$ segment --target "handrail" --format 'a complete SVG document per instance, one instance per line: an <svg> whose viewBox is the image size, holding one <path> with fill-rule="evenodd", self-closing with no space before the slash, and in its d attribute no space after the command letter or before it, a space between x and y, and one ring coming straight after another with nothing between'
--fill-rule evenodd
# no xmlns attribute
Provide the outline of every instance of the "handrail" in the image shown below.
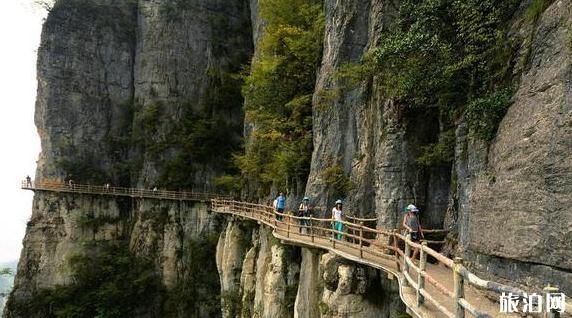
<svg viewBox="0 0 572 318"><path fill-rule="evenodd" d="M409 286L415 291L417 302L416 307L422 307L427 299L444 317L459 318L464 318L466 313L480 318L491 317L488 313L484 312L471 303L465 295L465 282L478 288L498 293L511 292L518 295L523 295L523 291L517 288L481 279L469 271L463 266L462 259L458 258L454 260L448 258L428 246L429 243L442 243L442 241L424 241L417 243L412 241L410 235L404 236L395 230L391 231L368 227L361 222L355 223L345 220L341 222L346 230L340 231L326 225L333 224L333 219L326 218L302 217L277 212L271 207L243 202L231 201L220 199L212 199L213 212L228 213L258 220L274 228L275 235L296 241L292 236L307 237L312 244L317 247L329 247L336 251L347 253L348 248L354 251L358 261L366 262L365 255L384 256L383 259L394 259L401 277L400 282L403 287ZM454 290L447 288L437 277L433 277L426 269L428 255L433 257L451 272ZM424 287L426 281L447 299L452 300L453 308L441 302ZM419 249L420 253L419 266L409 256L412 249ZM394 256L375 251L380 249L392 252ZM398 241L405 245L405 253L398 246ZM426 232L444 232L444 230L430 230ZM378 238L388 239L387 244ZM371 265L371 260L367 258L367 263ZM373 238L365 236L374 234ZM313 244L319 240L321 244ZM410 270L414 272L412 277Z"/></svg>
<svg viewBox="0 0 572 318"><path fill-rule="evenodd" d="M347 217L340 222L345 230L340 231L332 227L334 220L330 218L316 218L312 216L303 217L277 212L269 205L236 201L229 196L216 194L166 190L135 189L122 187L98 186L48 181L40 182L25 180L22 183L22 189L33 190L135 197L161 199L199 201L209 201L214 212L231 214L256 220L273 228L274 234L294 242L301 242L296 237L305 237L315 246L329 249L347 258L376 267L384 268L395 275L399 274L400 290L408 286L414 290L416 295L416 307L422 307L427 299L443 316L455 318L464 318L467 312L476 317L482 318L491 316L478 308L465 297L465 282L472 286L497 293L510 293L522 297L526 292L514 287L481 279L464 267L462 258L451 260L428 246L428 244L444 243L441 241L430 241L412 242L410 234L405 236L395 231L370 227L364 224L366 219ZM451 271L454 290L450 290L437 277L433 277L426 269L428 254ZM425 282L429 283L441 294L453 302L453 308L449 308L425 288ZM396 270L390 269L372 259L371 256L394 261ZM420 251L419 266L409 257L413 248ZM444 230L435 229L424 231L428 233L447 232ZM403 243L404 251L398 247L399 243ZM406 303L410 309L414 306ZM568 304L565 309L571 310ZM351 220L359 220L357 223ZM410 270L414 272L412 277Z"/></svg>
<svg viewBox="0 0 572 318"><path fill-rule="evenodd" d="M95 185L83 184L67 183L56 181L39 181L23 180L20 188L27 190L50 191L72 193L97 194L103 195L120 196L137 197L163 199L170 199L188 201L209 201L216 198L231 199L232 197L222 194L181 191L145 189L139 189L122 187L118 187L107 185Z"/></svg>

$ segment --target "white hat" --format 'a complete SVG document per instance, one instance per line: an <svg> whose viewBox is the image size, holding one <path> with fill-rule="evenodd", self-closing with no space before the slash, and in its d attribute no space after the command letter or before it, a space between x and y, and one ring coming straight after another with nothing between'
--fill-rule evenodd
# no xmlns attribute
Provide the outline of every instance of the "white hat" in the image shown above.
<svg viewBox="0 0 572 318"><path fill-rule="evenodd" d="M408 205L406 209L409 211L415 212L419 212L419 210L415 205L411 204L409 205Z"/></svg>

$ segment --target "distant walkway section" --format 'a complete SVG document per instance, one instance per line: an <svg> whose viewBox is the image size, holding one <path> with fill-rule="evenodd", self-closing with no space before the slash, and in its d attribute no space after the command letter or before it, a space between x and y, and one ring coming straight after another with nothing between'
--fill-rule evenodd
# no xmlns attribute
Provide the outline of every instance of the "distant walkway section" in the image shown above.
<svg viewBox="0 0 572 318"><path fill-rule="evenodd" d="M155 189L143 189L119 187L115 187L108 185L97 186L99 185L73 184L54 181L45 181L39 182L24 180L21 185L22 189L37 191L45 191L67 193L73 193L88 194L137 198L144 198L170 200L206 202L216 198L221 198L230 199L230 197L225 195L213 193L206 193L182 191L174 191Z"/></svg>

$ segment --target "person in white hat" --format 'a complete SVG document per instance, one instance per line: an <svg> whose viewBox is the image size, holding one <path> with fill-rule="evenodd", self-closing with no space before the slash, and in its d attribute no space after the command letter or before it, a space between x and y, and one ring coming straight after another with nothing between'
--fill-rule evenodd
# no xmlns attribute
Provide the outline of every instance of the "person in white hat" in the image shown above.
<svg viewBox="0 0 572 318"><path fill-rule="evenodd" d="M403 218L402 227L406 229L407 233L411 235L411 241L418 243L424 237L422 228L420 224L419 219L417 215L419 213L419 209L415 205L411 204L405 208L406 213ZM413 255L410 257L414 260L416 259L419 253L419 248L413 248Z"/></svg>

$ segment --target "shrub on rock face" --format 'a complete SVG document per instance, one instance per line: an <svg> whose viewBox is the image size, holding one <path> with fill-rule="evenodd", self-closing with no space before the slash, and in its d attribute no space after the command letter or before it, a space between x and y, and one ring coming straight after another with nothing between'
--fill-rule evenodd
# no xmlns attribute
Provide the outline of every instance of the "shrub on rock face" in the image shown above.
<svg viewBox="0 0 572 318"><path fill-rule="evenodd" d="M494 94L473 100L468 106L466 112L465 116L472 134L477 138L488 141L492 140L496 135L498 127L510 105L510 99L513 93L509 90L505 89Z"/></svg>
<svg viewBox="0 0 572 318"><path fill-rule="evenodd" d="M73 272L73 283L65 286L58 286L52 289L40 290L27 301L14 301L12 297L7 304L8 311L16 317L37 317L38 313L45 317L127 317L133 314L136 310L151 309L154 298L163 288L159 276L154 270L154 266L147 260L131 255L126 245L109 245L104 247L94 255L83 253L73 255L69 260L69 264Z"/></svg>

